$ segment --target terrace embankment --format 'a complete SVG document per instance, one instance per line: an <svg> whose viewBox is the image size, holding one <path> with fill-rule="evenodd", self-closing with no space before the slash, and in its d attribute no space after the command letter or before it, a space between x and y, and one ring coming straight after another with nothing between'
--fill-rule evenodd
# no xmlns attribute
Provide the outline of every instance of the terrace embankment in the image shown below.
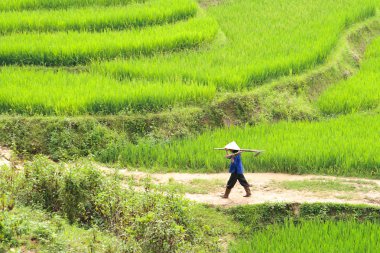
<svg viewBox="0 0 380 253"><path fill-rule="evenodd" d="M359 220L378 220L380 217L380 209L377 207L372 207L361 205L346 205L327 203L302 204L298 203L268 204L239 206L225 210L237 220L250 227L251 231L254 231L262 228L269 224L282 221L289 218L298 219L313 219L318 218L327 219L331 218L336 220L343 219L350 219L355 218Z"/></svg>
<svg viewBox="0 0 380 253"><path fill-rule="evenodd" d="M128 116L107 116L93 117L89 116L77 117L52 117L36 116L32 117L16 116L7 116L3 115L0 119L0 145L12 148L16 152L21 155L27 155L44 154L55 160L62 159L72 159L89 155L103 149L110 144L121 138L128 142L135 142L140 138L144 136L150 136L162 139L191 135L203 130L208 126L201 124L201 111L196 108L191 109L187 109L157 114L151 114Z"/></svg>

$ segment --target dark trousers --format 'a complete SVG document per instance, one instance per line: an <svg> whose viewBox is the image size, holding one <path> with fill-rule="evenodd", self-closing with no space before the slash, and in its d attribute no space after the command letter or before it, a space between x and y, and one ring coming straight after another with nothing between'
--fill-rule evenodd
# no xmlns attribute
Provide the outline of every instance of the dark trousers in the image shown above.
<svg viewBox="0 0 380 253"><path fill-rule="evenodd" d="M231 175L227 183L227 187L228 189L232 189L235 185L237 181L244 187L249 187L249 185L243 174L231 173Z"/></svg>

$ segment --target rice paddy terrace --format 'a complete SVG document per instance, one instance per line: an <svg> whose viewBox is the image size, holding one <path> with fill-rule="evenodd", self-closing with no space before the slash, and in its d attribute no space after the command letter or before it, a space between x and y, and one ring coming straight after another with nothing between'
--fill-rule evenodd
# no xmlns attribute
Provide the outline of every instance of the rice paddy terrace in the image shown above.
<svg viewBox="0 0 380 253"><path fill-rule="evenodd" d="M27 153L44 153L56 159L93 154L99 161L112 163L119 162L127 166L144 167L154 166L199 171L223 171L226 164L208 150L213 146L220 146L231 138L239 140L246 145L254 144L272 151L258 160L249 162L248 171L314 172L347 175L379 177L380 147L377 141L379 92L378 75L378 40L371 42L379 32L378 4L374 0L311 1L226 1L213 6L201 1L202 7L192 0L163 0L41 1L19 0L2 3L0 21L1 34L0 57L0 111L3 115L3 129L14 128L16 122L24 121L37 125L58 119L63 129L76 130L64 125L62 117L71 116L73 120L85 121L90 117L96 124L85 131L95 132L94 127L112 140L108 142L93 136L83 144L68 143L54 151L54 131L63 138L62 131L56 128L39 136L44 130L18 129L26 133L19 139L20 133L2 134L3 144ZM253 126L241 129L206 130L232 125L252 125L279 120L302 120L306 122ZM37 147L24 147L25 135L35 134L28 143ZM330 120L330 116L356 113L361 115L349 115ZM162 159L154 157L162 151L168 156ZM189 157L187 152L199 155ZM179 148L184 151L171 153Z"/></svg>
<svg viewBox="0 0 380 253"><path fill-rule="evenodd" d="M14 150L19 158L28 159L40 153L55 161L74 160L89 156L97 162L139 170L161 172L225 172L228 164L221 155L211 149L234 140L242 146L267 150L258 158L244 157L245 170L251 172L278 172L300 174L319 174L380 179L380 3L376 0L224 0L220 1L196 0L2 0L0 5L0 147ZM363 244L357 245L356 251L376 250L377 244L374 239L378 234L378 209L368 222L361 223L354 220L347 222L299 221L303 226L294 226L297 222L285 222L285 226L276 224L235 245L231 245L230 252L283 252L294 244L286 242L270 249L266 241L274 235L280 240L289 237L289 233L304 237L323 223L324 229L334 231L339 234L343 227L350 226L349 234L361 238L363 230L370 229L371 233ZM253 212L256 216L256 207L248 207L235 221ZM299 214L290 207L280 214L290 212L298 218ZM308 245L313 244L320 235L316 232ZM276 206L269 210L284 210ZM327 245L324 251L333 252Z"/></svg>
<svg viewBox="0 0 380 253"><path fill-rule="evenodd" d="M329 2L278 1L274 4L267 1L232 1L202 9L194 0L160 0L138 1L129 0L77 1L19 1L2 1L0 22L1 38L0 54L2 94L0 110L4 113L55 115L112 114L134 111L158 111L169 107L209 103L223 91L253 88L266 81L282 76L295 74L323 63L337 46L341 35L352 25L376 15L376 5L372 0Z"/></svg>

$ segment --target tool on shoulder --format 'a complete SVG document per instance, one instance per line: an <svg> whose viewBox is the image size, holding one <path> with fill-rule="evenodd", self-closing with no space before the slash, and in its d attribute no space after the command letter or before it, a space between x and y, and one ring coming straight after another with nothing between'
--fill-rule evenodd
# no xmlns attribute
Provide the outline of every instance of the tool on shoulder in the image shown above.
<svg viewBox="0 0 380 253"><path fill-rule="evenodd" d="M261 154L261 153L265 151L263 150L247 149L243 149L239 147L235 141L232 142L228 144L223 148L214 148L214 150L235 150L243 152L250 152L255 153L255 157Z"/></svg>

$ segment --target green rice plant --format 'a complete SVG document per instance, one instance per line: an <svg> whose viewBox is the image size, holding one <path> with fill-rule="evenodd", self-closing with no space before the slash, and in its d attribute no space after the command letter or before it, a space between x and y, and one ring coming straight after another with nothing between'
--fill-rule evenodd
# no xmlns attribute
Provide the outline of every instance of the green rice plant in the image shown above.
<svg viewBox="0 0 380 253"><path fill-rule="evenodd" d="M261 231L254 233L251 239L247 240L241 240L229 246L228 253L282 253L286 252L299 253L313 253L322 252L326 253L345 252L379 252L380 224L377 222L359 222L354 220L340 221L332 221L313 220L297 222L289 221L282 225L278 224L272 225Z"/></svg>
<svg viewBox="0 0 380 253"><path fill-rule="evenodd" d="M49 70L39 70L23 68L2 68L0 74L0 112L5 113L56 115L101 114L113 114L122 112L145 111L157 111L171 106L198 103L211 100L215 94L215 87L209 86L201 86L197 84L184 85L179 83L170 83L134 81L120 82L108 78L103 76L86 73L75 74L60 70L55 71Z"/></svg>
<svg viewBox="0 0 380 253"><path fill-rule="evenodd" d="M153 0L145 4L138 3L125 6L117 6L101 7L97 6L54 10L39 10L27 11L29 10L4 12L0 16L0 33L5 34L19 32L40 31L45 32L70 30L91 31L101 31L107 29L121 29L161 24L186 19L195 15L197 11L197 6L193 0Z"/></svg>
<svg viewBox="0 0 380 253"><path fill-rule="evenodd" d="M218 29L218 25L214 19L207 17L197 17L187 21L183 21L168 25L153 27L149 27L141 30L119 31L106 31L99 33L70 31L53 33L31 33L13 34L1 37L0 52L0 64L4 65L11 64L61 65L73 65L84 64L96 59L110 59L119 56L123 56L127 57L151 54L158 51L169 51L178 50L190 47L194 47L213 40Z"/></svg>
<svg viewBox="0 0 380 253"><path fill-rule="evenodd" d="M142 140L137 146L130 143L116 144L110 147L99 154L98 159L103 162L119 162L126 166L167 168L168 172L181 170L217 172L228 171L229 160L224 158L224 152L212 150L213 148L221 147L234 140L243 148L253 148L265 150L265 152L256 158L250 153L243 153L242 158L244 167L247 172L274 172L326 174L380 178L380 144L379 140L380 114L375 112L374 114L350 115L319 122L281 122L274 124L262 124L255 126L225 128L213 131L206 132L196 137L192 137L176 140L166 143L154 143Z"/></svg>
<svg viewBox="0 0 380 253"><path fill-rule="evenodd" d="M0 11L21 10L27 10L44 8L49 9L53 9L73 7L79 7L93 5L104 6L119 5L123 5L135 2L142 2L146 0L2 0L0 3Z"/></svg>
<svg viewBox="0 0 380 253"><path fill-rule="evenodd" d="M317 104L321 111L326 114L332 114L349 113L364 110L369 110L378 107L380 104L380 39L376 39L369 48L361 65L360 70L355 76L347 80L342 81L330 87L321 95L317 101Z"/></svg>
<svg viewBox="0 0 380 253"><path fill-rule="evenodd" d="M353 23L366 19L375 15L378 2L374 0L279 0L275 1L257 0L238 0L234 1L227 1L207 8L207 14L214 17L218 22L222 32L215 43L205 50L195 51L185 51L174 54L158 54L153 57L128 60L119 59L94 65L95 70L105 73L110 73L118 78L141 78L167 80L195 81L205 83L214 83L223 88L236 90L259 84L270 79L301 72L324 62L337 44L340 36Z"/></svg>

